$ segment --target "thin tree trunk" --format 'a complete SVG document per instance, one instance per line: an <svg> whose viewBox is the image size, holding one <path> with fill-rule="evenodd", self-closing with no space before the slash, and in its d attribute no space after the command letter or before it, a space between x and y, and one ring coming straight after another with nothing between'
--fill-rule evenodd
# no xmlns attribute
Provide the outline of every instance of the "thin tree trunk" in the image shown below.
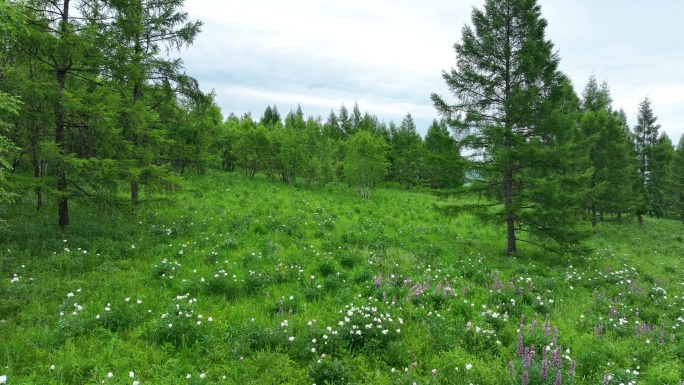
<svg viewBox="0 0 684 385"><path fill-rule="evenodd" d="M36 182L40 184L41 170L41 161L39 160L34 160L34 177L36 178ZM41 210L43 205L42 188L39 186L35 188L35 190L37 198L37 211Z"/></svg>
<svg viewBox="0 0 684 385"><path fill-rule="evenodd" d="M64 144L64 133L66 125L64 113L64 92L67 73L69 66L67 57L61 57L57 74L58 89L57 90L57 99L55 103L55 143L60 150L63 150ZM57 168L57 189L59 194L58 209L58 224L60 228L66 228L69 224L69 218L67 188L67 176L64 164L58 161L56 168ZM61 38L64 39L67 32L67 26L69 15L69 4L70 0L64 0L61 24L60 29L62 35ZM61 46L60 49L65 49Z"/></svg>
<svg viewBox="0 0 684 385"><path fill-rule="evenodd" d="M506 215L507 233L507 254L510 255L516 254L517 250L516 246L515 227L515 217L513 212L508 211ZM504 190L505 197L506 207L509 211L512 204L512 174L510 171L506 171L504 178Z"/></svg>
<svg viewBox="0 0 684 385"><path fill-rule="evenodd" d="M139 185L137 181L132 181L131 184L131 200L134 206L137 206L139 203Z"/></svg>
<svg viewBox="0 0 684 385"><path fill-rule="evenodd" d="M637 216L639 230L643 228L643 217L641 213L638 213Z"/></svg>
<svg viewBox="0 0 684 385"><path fill-rule="evenodd" d="M595 227L597 224L596 206L595 203L592 203L592 205L590 209L592 227Z"/></svg>

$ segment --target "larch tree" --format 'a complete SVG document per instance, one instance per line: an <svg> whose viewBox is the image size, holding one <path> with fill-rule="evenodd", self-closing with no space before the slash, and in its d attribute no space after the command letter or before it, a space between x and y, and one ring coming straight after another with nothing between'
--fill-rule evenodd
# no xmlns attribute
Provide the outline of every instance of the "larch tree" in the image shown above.
<svg viewBox="0 0 684 385"><path fill-rule="evenodd" d="M170 51L191 45L201 30L202 23L198 21L188 21L188 14L183 10L184 0L101 0L89 8L89 12L100 28L106 62L103 74L108 77L119 90L123 101L121 110L122 136L128 143L129 151L124 155L129 162L128 177L130 184L131 201L137 205L139 198L139 187L147 174L157 174L165 169L155 166L155 155L165 143L163 130L152 122L159 119L154 108L174 94L197 100L208 97L200 92L196 80L184 74L182 59L165 59L161 54L163 50ZM151 87L165 90L167 94L156 92L149 92Z"/></svg>
<svg viewBox="0 0 684 385"><path fill-rule="evenodd" d="M352 135L353 131L352 121L347 108L343 103L340 108L337 116L342 138L343 139L347 139Z"/></svg>
<svg viewBox="0 0 684 385"><path fill-rule="evenodd" d="M51 126L50 138L41 138L41 153L34 160L39 160L45 153L49 154L55 179L49 190L58 198L58 225L63 228L70 223L68 203L71 197L80 196L95 197L103 192L102 186L112 184L112 165L106 153L115 147L112 143L101 145L112 138L106 133L112 129L111 105L117 102L100 87L97 74L102 65L97 28L85 12L90 3L73 0L65 0L61 2L42 0L14 1L17 6L24 7L31 15L26 33L19 36L15 43L21 53L30 64L25 68L43 75L31 79L43 85L30 95L31 104L36 100L42 100L45 104L41 111L50 115L40 119L42 124Z"/></svg>
<svg viewBox="0 0 684 385"><path fill-rule="evenodd" d="M443 119L440 123L435 119L429 128L426 135L425 140L426 155L425 156L425 166L423 170L424 176L430 188L435 189L452 189L460 187L463 183L464 171L464 164L457 144L453 137L449 134L446 123Z"/></svg>
<svg viewBox="0 0 684 385"><path fill-rule="evenodd" d="M394 180L407 189L417 183L417 179L420 173L420 169L422 165L423 145L422 139L417 132L415 124L409 112L403 119L397 130L393 131L390 140L392 151L392 159L391 172Z"/></svg>
<svg viewBox="0 0 684 385"><path fill-rule="evenodd" d="M680 139L673 158L671 167L672 183L672 193L675 203L674 208L676 213L684 224L684 133Z"/></svg>
<svg viewBox="0 0 684 385"><path fill-rule="evenodd" d="M663 131L659 136L653 148L649 179L649 195L650 215L658 217L665 217L671 212L674 207L674 200L670 194L672 181L671 168L672 163L675 156L675 149L671 140L667 134Z"/></svg>
<svg viewBox="0 0 684 385"><path fill-rule="evenodd" d="M609 88L605 81L599 86L593 74L584 89L580 104L584 114L579 122L580 131L589 151L589 164L592 168L589 186L593 191L588 196L586 204L590 214L592 226L596 226L598 218L603 218L603 213L619 213L627 210L631 196L633 165L629 142L629 137L623 128L620 116L612 111L612 100Z"/></svg>
<svg viewBox="0 0 684 385"><path fill-rule="evenodd" d="M454 204L442 209L447 213L457 213L463 210L475 212L484 220L506 223L507 254L517 253L517 240L559 250L575 245L585 236L576 227L581 214L580 206L586 192L583 186L587 172L578 170L579 159L584 157L579 145L575 143L577 98L566 76L558 70L559 58L553 50L553 44L545 38L546 20L541 17L541 8L535 0L486 0L483 9L472 10L472 25L463 26L461 41L455 44L456 67L443 73L443 77L456 100L455 104L449 104L436 94L431 94L435 107L450 122L460 138L458 142L468 155L469 187L489 199L473 204Z"/></svg>
<svg viewBox="0 0 684 385"><path fill-rule="evenodd" d="M651 179L651 175L655 162L654 153L658 140L660 125L657 124L657 118L654 113L651 106L651 101L647 96L643 101L639 103L637 117L637 122L633 129L632 136L637 157L637 175L635 187L636 200L635 205L635 210L639 228L643 228L643 215L651 212L652 199L658 186L655 185Z"/></svg>

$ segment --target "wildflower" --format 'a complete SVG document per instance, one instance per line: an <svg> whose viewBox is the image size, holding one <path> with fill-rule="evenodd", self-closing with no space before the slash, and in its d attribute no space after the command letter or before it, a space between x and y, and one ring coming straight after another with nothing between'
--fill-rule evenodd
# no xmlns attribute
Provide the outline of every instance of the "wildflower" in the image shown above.
<svg viewBox="0 0 684 385"><path fill-rule="evenodd" d="M465 367L467 371L468 370L472 369L472 367L473 365L469 363L468 364L467 363Z"/></svg>
<svg viewBox="0 0 684 385"><path fill-rule="evenodd" d="M108 372L107 376L108 378L112 378L114 376L112 372Z"/></svg>
<svg viewBox="0 0 684 385"><path fill-rule="evenodd" d="M50 366L50 370L55 370L55 365L54 364Z"/></svg>
<svg viewBox="0 0 684 385"><path fill-rule="evenodd" d="M289 341L294 341L295 339L294 335L293 337L292 335L290 338L289 336Z"/></svg>
<svg viewBox="0 0 684 385"><path fill-rule="evenodd" d="M139 385L140 383L140 382L136 380L137 381L133 381L132 385Z"/></svg>
<svg viewBox="0 0 684 385"><path fill-rule="evenodd" d="M206 375L205 373L201 373L199 377L202 379L203 379L207 376Z"/></svg>
<svg viewBox="0 0 684 385"><path fill-rule="evenodd" d="M129 372L129 377L132 378L135 376L134 372L132 371Z"/></svg>
<svg viewBox="0 0 684 385"><path fill-rule="evenodd" d="M186 377L188 379L192 378L191 377L191 374L187 374Z"/></svg>

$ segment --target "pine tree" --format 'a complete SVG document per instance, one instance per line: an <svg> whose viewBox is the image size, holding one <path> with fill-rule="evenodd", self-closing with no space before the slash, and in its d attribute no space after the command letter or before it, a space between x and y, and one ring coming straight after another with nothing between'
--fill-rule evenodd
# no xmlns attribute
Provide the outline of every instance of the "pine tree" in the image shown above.
<svg viewBox="0 0 684 385"><path fill-rule="evenodd" d="M548 248L553 247L547 240L553 240L560 247L576 244L584 234L575 230L579 215L579 206L586 192L581 189L585 174L577 171L577 160L583 156L575 141L575 113L578 103L569 81L558 69L559 58L553 51L553 44L545 38L546 20L541 17L541 9L535 0L486 0L483 10L473 9L472 26L464 25L461 41L454 45L457 58L456 68L442 74L457 102L451 106L434 93L432 99L437 110L447 118L462 138L459 142L470 154L469 173L473 182L470 186L491 200L485 204L461 205L444 209L449 212L467 209L476 210L484 220L504 222L507 230L507 254L516 254L518 240L538 244Z"/></svg>

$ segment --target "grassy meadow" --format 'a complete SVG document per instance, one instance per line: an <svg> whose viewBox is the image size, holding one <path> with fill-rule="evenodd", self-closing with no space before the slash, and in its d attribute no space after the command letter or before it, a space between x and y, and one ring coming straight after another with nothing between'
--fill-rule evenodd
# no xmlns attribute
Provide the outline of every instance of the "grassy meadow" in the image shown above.
<svg viewBox="0 0 684 385"><path fill-rule="evenodd" d="M66 231L58 230L52 203L37 213L31 196L19 201L3 214L7 224L0 229L0 372L8 384L514 384L680 384L684 377L684 227L679 221L648 219L640 232L633 218L599 224L590 243L593 253L583 256L557 256L523 244L517 258L505 257L504 229L483 225L467 215L445 219L431 207L437 199L428 192L378 188L370 200L360 199L352 188L337 185L320 188L293 187L264 179L246 180L236 175L211 170L207 175L191 177L182 193L146 204L133 216L130 210L71 204L72 224Z"/></svg>

